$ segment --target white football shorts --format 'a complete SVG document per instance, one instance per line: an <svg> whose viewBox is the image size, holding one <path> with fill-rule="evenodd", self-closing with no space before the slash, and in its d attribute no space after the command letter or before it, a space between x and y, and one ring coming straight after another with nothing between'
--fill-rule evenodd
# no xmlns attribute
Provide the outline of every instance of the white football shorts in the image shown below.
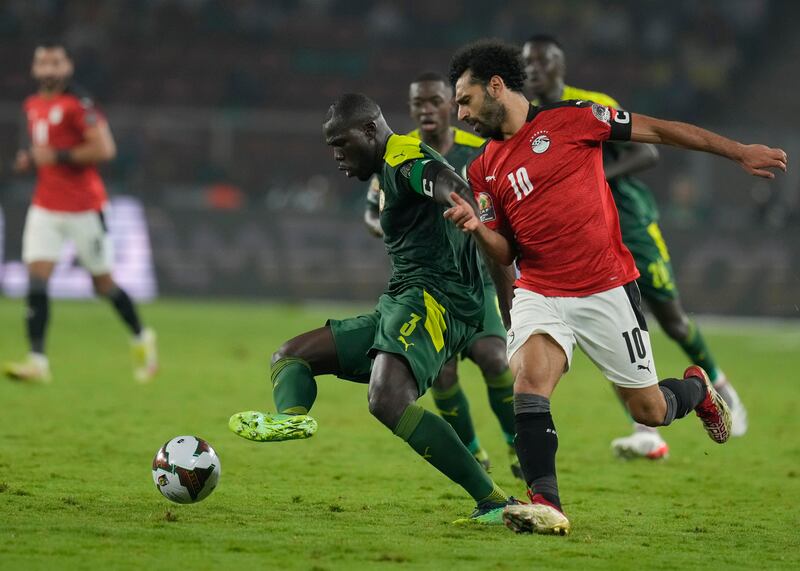
<svg viewBox="0 0 800 571"><path fill-rule="evenodd" d="M32 204L27 213L23 234L22 257L26 264L37 261L58 261L65 243L69 240L74 243L79 263L93 275L99 275L111 272L113 260L113 243L106 227L107 211L91 211L71 212L53 211Z"/></svg>
<svg viewBox="0 0 800 571"><path fill-rule="evenodd" d="M561 346L566 356L568 370L576 343L601 371L608 380L621 387L632 388L642 388L656 384L658 380L646 323L641 310L639 289L634 281L629 284L584 297L549 297L521 288L516 288L511 313L511 328L508 332L507 352L509 361L514 354L533 334L547 334Z"/></svg>

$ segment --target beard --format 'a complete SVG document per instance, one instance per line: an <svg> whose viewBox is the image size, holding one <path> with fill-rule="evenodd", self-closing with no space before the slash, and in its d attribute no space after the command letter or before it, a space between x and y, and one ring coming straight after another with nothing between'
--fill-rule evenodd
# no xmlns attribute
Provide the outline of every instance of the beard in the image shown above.
<svg viewBox="0 0 800 571"><path fill-rule="evenodd" d="M477 116L472 123L476 132L484 138L490 138L496 140L502 140L503 138L501 127L506 117L506 108L498 101L486 93L484 101L478 112Z"/></svg>
<svg viewBox="0 0 800 571"><path fill-rule="evenodd" d="M63 77L51 76L45 76L37 79L40 90L50 92L62 89L66 84L68 78Z"/></svg>

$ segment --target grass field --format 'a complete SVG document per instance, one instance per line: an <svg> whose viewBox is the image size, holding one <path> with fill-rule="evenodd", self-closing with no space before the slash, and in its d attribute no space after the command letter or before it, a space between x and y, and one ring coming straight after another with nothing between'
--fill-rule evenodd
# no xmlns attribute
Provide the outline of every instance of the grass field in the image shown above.
<svg viewBox="0 0 800 571"><path fill-rule="evenodd" d="M771 569L800 567L800 384L800 326L706 326L708 339L750 409L751 427L747 436L720 447L709 440L693 416L664 430L673 455L662 463L620 462L609 454L609 440L628 431L626 422L606 383L582 356L553 398L560 443L559 474L564 506L574 525L571 537L516 536L504 528L454 527L450 521L471 512L471 500L367 414L365 387L323 377L314 413L321 429L310 441L258 445L236 438L225 427L231 412L272 406L267 379L267 356L282 340L322 323L326 317L344 317L364 308L163 302L143 307L144 316L159 332L163 371L155 383L140 387L131 380L125 331L101 302L55 302L49 348L55 380L51 386L26 386L2 381L0 393L0 569L511 569ZM187 507L168 503L155 489L150 474L151 458L162 443L179 434L195 434L210 441L222 459L222 476L218 489L205 502ZM466 362L461 369L482 442L495 459L494 477L509 493L524 493L508 472L500 431L490 412L476 368ZM21 301L0 300L0 360L24 355ZM660 375L678 375L686 363L677 349L656 333L654 343Z"/></svg>

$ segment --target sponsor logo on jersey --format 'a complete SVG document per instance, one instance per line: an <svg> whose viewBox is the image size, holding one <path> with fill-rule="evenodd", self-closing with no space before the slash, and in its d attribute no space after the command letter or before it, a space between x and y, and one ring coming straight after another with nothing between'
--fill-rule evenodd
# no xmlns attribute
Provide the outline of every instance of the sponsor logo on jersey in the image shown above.
<svg viewBox="0 0 800 571"><path fill-rule="evenodd" d="M484 223L495 220L496 219L494 206L490 194L481 192L478 196L478 204L480 221Z"/></svg>
<svg viewBox="0 0 800 571"><path fill-rule="evenodd" d="M496 176L497 175L493 174L485 177L485 182L496 181Z"/></svg>
<svg viewBox="0 0 800 571"><path fill-rule="evenodd" d="M408 161L401 166L399 170L400 174L406 178L410 178L410 174L413 166L413 161Z"/></svg>
<svg viewBox="0 0 800 571"><path fill-rule="evenodd" d="M541 154L547 151L551 143L549 136L547 131L541 131L534 133L531 139L531 147L533 152L537 154Z"/></svg>
<svg viewBox="0 0 800 571"><path fill-rule="evenodd" d="M59 105L54 105L50 110L48 115L48 119L51 125L56 125L60 124L63 118L63 108Z"/></svg>
<svg viewBox="0 0 800 571"><path fill-rule="evenodd" d="M606 123L610 123L611 114L610 110L606 107L600 104L594 103L591 107L593 113L596 118L601 121Z"/></svg>

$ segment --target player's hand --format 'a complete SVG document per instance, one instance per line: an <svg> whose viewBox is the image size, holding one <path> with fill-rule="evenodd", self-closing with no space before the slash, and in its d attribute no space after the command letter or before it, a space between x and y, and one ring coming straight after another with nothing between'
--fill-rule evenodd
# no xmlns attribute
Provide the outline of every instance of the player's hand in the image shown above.
<svg viewBox="0 0 800 571"><path fill-rule="evenodd" d="M27 150L19 150L16 155L15 160L13 164L13 171L16 173L24 173L30 170L32 165L31 156Z"/></svg>
<svg viewBox="0 0 800 571"><path fill-rule="evenodd" d="M57 155L56 150L48 146L33 146L30 150L30 154L33 161L37 167L52 165L57 162Z"/></svg>
<svg viewBox="0 0 800 571"><path fill-rule="evenodd" d="M775 173L767 169L777 169L786 172L787 168L787 153L781 149L768 147L764 145L756 144L751 145L744 145L742 152L738 161L747 172L752 175L771 179L775 177Z"/></svg>
<svg viewBox="0 0 800 571"><path fill-rule="evenodd" d="M481 224L472 206L455 192L450 192L450 198L455 204L444 212L444 217L452 221L464 232L474 232L478 230Z"/></svg>

